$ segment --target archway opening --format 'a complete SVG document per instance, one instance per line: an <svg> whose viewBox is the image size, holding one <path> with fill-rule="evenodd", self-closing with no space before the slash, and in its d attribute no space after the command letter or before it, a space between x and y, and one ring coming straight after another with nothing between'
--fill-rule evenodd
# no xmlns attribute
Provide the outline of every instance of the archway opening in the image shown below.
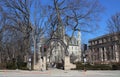
<svg viewBox="0 0 120 77"><path fill-rule="evenodd" d="M64 70L65 56L68 55L67 45L63 42L63 40L55 38L53 39L48 40L47 44L46 42L47 47L46 51L45 55L46 53L46 67L47 65L46 69L50 68L54 68L63 69Z"/></svg>

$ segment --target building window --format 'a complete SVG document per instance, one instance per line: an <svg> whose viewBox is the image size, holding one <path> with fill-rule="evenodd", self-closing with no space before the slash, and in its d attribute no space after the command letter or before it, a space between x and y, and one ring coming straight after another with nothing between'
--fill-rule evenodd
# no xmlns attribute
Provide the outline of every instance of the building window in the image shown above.
<svg viewBox="0 0 120 77"><path fill-rule="evenodd" d="M94 44L95 46L95 42L94 40Z"/></svg>
<svg viewBox="0 0 120 77"><path fill-rule="evenodd" d="M92 42L90 42L90 45L92 45Z"/></svg>
<svg viewBox="0 0 120 77"><path fill-rule="evenodd" d="M78 41L77 40L77 45L80 45L78 43L80 42Z"/></svg>
<svg viewBox="0 0 120 77"><path fill-rule="evenodd" d="M77 51L77 46L76 49Z"/></svg>
<svg viewBox="0 0 120 77"><path fill-rule="evenodd" d="M106 38L104 38L104 42L106 42Z"/></svg>
<svg viewBox="0 0 120 77"><path fill-rule="evenodd" d="M99 43L102 43L102 40L100 38Z"/></svg>
<svg viewBox="0 0 120 77"><path fill-rule="evenodd" d="M113 41L114 37L110 37L110 41Z"/></svg>
<svg viewBox="0 0 120 77"><path fill-rule="evenodd" d="M97 44L97 41L95 41L95 44Z"/></svg>
<svg viewBox="0 0 120 77"><path fill-rule="evenodd" d="M104 43L104 39L102 37L102 43Z"/></svg>
<svg viewBox="0 0 120 77"><path fill-rule="evenodd" d="M99 40L97 40L97 44L99 44Z"/></svg>
<svg viewBox="0 0 120 77"><path fill-rule="evenodd" d="M116 36L115 35L114 40L118 40L118 36Z"/></svg>

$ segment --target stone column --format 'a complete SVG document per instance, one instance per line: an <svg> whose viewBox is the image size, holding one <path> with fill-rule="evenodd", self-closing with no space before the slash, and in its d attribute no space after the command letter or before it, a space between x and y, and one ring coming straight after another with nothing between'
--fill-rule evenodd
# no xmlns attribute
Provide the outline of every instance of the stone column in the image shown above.
<svg viewBox="0 0 120 77"><path fill-rule="evenodd" d="M95 59L94 54L95 56L95 51L93 47L92 52L92 61L94 65Z"/></svg>
<svg viewBox="0 0 120 77"><path fill-rule="evenodd" d="M92 49L93 48L89 49L88 56L88 60L91 64L92 62Z"/></svg>
<svg viewBox="0 0 120 77"><path fill-rule="evenodd" d="M104 48L104 57L106 62L107 60L107 54L106 51L107 53L105 46Z"/></svg>
<svg viewBox="0 0 120 77"><path fill-rule="evenodd" d="M109 47L110 59L109 61L111 62L112 60L112 51L110 45Z"/></svg>
<svg viewBox="0 0 120 77"><path fill-rule="evenodd" d="M116 62L119 62L119 57L118 48L116 44L115 45L115 50Z"/></svg>
<svg viewBox="0 0 120 77"><path fill-rule="evenodd" d="M81 33L82 32L78 31L78 36L77 34L78 38L77 36L78 40L77 38L78 42L78 48L79 52L78 50L79 54L78 52L79 58L78 56L79 59L77 60L82 61L81 56Z"/></svg>
<svg viewBox="0 0 120 77"><path fill-rule="evenodd" d="M71 63L70 62L70 57L69 56L65 56L64 68L65 70L69 70L73 68L77 68L75 67L77 66Z"/></svg>
<svg viewBox="0 0 120 77"><path fill-rule="evenodd" d="M46 57L44 56L45 57L41 57L40 61L39 70L43 71L46 70Z"/></svg>
<svg viewBox="0 0 120 77"><path fill-rule="evenodd" d="M101 60L103 63L103 52L102 48L100 48Z"/></svg>

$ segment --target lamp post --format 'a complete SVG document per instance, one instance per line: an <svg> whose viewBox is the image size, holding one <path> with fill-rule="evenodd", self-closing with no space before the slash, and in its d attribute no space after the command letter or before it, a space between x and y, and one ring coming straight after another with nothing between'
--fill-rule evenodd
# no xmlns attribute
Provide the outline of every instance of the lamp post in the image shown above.
<svg viewBox="0 0 120 77"><path fill-rule="evenodd" d="M84 50L83 55L84 67L84 71L86 71L85 64L86 66L86 54L87 48L87 44L84 44Z"/></svg>
<svg viewBox="0 0 120 77"><path fill-rule="evenodd" d="M29 67L30 72L31 70L31 57L29 57L28 61Z"/></svg>

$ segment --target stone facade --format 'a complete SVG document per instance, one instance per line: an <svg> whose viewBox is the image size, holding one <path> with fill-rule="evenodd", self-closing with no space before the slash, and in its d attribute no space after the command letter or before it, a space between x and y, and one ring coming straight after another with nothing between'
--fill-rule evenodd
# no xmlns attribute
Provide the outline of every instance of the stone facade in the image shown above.
<svg viewBox="0 0 120 77"><path fill-rule="evenodd" d="M46 70L46 57L42 57L44 58L40 58L36 64L35 66L34 64L34 70L39 70L43 71Z"/></svg>
<svg viewBox="0 0 120 77"><path fill-rule="evenodd" d="M70 55L75 54L73 55L77 57L78 58L74 61L81 61L81 34L78 30L78 33L77 38L72 38L72 40L71 40L68 48L69 54Z"/></svg>
<svg viewBox="0 0 120 77"><path fill-rule="evenodd" d="M109 63L120 62L120 46L119 41L120 43L120 37L119 39L120 34L118 33L114 34L109 34L96 38L89 41L89 51L87 53L88 62L93 63L100 63L105 64Z"/></svg>

